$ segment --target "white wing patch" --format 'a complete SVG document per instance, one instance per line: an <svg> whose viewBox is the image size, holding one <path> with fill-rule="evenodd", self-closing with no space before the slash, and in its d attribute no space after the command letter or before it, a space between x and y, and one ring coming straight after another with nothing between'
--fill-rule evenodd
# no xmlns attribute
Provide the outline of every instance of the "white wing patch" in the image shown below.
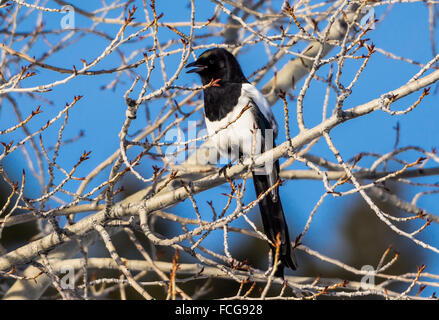
<svg viewBox="0 0 439 320"><path fill-rule="evenodd" d="M276 137L278 132L278 126L273 114L270 106L264 96L256 87L249 83L243 83L242 86L242 91L241 95L250 97L256 103L260 110L266 118L270 123L272 127L274 133L274 137Z"/></svg>

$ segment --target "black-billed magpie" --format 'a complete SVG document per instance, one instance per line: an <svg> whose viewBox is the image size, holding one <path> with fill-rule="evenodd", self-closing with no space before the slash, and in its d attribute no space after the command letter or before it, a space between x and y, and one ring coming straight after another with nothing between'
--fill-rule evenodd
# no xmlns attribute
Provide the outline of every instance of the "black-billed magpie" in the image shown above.
<svg viewBox="0 0 439 320"><path fill-rule="evenodd" d="M225 49L215 48L203 52L196 61L188 64L185 68L194 67L186 73L198 73L204 86L214 80L218 80L213 84L204 88L204 106L206 127L222 157L235 161L261 153L274 147L274 138L276 137L278 128L270 107L264 96L246 79L239 64L234 55ZM279 195L278 185L276 186L258 203L262 218L264 231L270 241L275 244L278 233L280 237L279 264L275 275L283 278L283 270L285 265L295 271L296 265L290 242L288 229ZM271 187L276 184L279 178L279 161L277 160L273 163L269 163L263 168L254 168L252 172L257 198ZM276 248L271 244L272 253L274 258Z"/></svg>

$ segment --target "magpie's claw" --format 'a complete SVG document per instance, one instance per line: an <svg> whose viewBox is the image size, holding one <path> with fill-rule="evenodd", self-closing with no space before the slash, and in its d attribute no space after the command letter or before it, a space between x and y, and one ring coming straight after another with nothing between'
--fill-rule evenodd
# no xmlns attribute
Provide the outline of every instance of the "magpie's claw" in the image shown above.
<svg viewBox="0 0 439 320"><path fill-rule="evenodd" d="M227 164L221 168L220 168L218 173L220 177L222 175L225 177L223 178L227 178L226 171L228 169L231 167L232 167L233 164L231 163L229 163Z"/></svg>

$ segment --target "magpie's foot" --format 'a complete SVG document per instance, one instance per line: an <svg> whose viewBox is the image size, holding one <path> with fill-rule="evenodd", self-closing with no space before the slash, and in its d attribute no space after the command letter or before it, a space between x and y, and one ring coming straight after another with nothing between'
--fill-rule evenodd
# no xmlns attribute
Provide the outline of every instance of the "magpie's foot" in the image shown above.
<svg viewBox="0 0 439 320"><path fill-rule="evenodd" d="M220 177L222 175L226 178L227 178L226 171L228 169L231 167L232 167L233 164L231 163L229 163L227 164L221 168L220 168L218 173Z"/></svg>

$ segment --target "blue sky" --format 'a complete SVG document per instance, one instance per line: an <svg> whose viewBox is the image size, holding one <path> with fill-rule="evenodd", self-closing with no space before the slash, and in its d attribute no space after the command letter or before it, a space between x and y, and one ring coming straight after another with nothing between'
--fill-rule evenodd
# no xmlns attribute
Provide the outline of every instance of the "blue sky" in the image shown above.
<svg viewBox="0 0 439 320"><path fill-rule="evenodd" d="M89 161L79 168L77 176L84 175L116 150L119 144L118 134L125 117L125 105L123 95L133 81L124 74L115 90L101 90L102 86L111 82L115 75L103 75L96 77L80 76L64 85L57 86L53 91L37 95L53 102L37 101L21 94L14 94L24 115L28 114L40 104L44 112L38 120L28 126L33 130L37 129L55 114L77 94L85 97L71 110L69 123L63 135L67 139L77 136L82 129L85 136L60 152L59 164L66 168L72 168L84 150L93 150ZM345 161L364 151L383 153L392 151L395 140L395 125L400 122L400 146L416 145L428 150L439 147L439 110L437 94L429 94L417 109L404 116L392 116L380 111L346 123L330 132ZM402 3L396 5L368 36L377 47L424 64L433 58L430 40L427 7L424 3ZM345 108L350 108L376 98L388 91L400 87L419 71L419 67L400 61L392 60L377 52L372 57L368 66L361 76L351 96L346 100ZM353 197L333 199L329 197L318 210L316 218L304 240L305 244L330 256L343 258L336 231L343 217L340 212L359 198ZM281 189L281 195L292 233L296 234L301 231L310 212L324 190L321 181L288 181ZM100 54L109 41L96 36L90 35L79 39L76 43L50 57L45 63L68 68L81 66L81 58L90 61ZM324 84L314 81L304 101L305 122L309 127L320 122L325 89ZM190 17L189 1L167 1L158 1L157 11L165 13L162 21L169 22L188 21ZM245 47L246 52L238 57L245 74L249 75L268 61L262 43L250 47ZM22 82L22 87L51 82L65 77L50 71L38 69L37 75ZM225 202L225 198L218 198L218 188L196 196L202 212L210 219L211 212L205 201L213 199L218 206ZM21 169L28 167L23 157L14 155L5 160L14 179L19 180ZM196 21L204 21L213 15L214 5L208 1L196 1L197 8ZM3 100L0 112L0 128L6 128L16 121L8 102ZM421 198L418 205L435 214L439 211L437 194ZM43 20L47 29L59 28L61 13L43 13ZM280 100L273 109L281 129L277 143L285 141L282 104ZM349 83L362 61L347 62L342 78L344 83ZM331 162L336 159L322 140L312 149L312 153L327 157ZM52 146L56 141L61 121L42 135L45 143ZM120 57L115 53L102 61L95 69L104 69L120 65ZM151 37L142 41L129 44L122 48L125 53L151 46ZM197 76L182 73L175 84L187 86L199 84ZM404 109L418 99L420 92L394 103L393 107L397 109ZM39 40L28 53L37 57L48 49L47 42ZM178 64L179 54L165 58L167 73L172 74ZM187 201L171 211L193 217L192 205ZM38 196L35 179L29 175L26 191L28 197ZM295 103L290 101L290 115L292 135L298 133L295 117ZM82 8L90 11L99 7L101 2L74 1ZM142 108L130 133L145 126L145 116ZM19 25L20 32L33 30L36 15L32 14L29 18L32 23L26 22ZM102 25L97 28L114 37L120 26ZM90 27L90 21L76 13L75 27ZM177 36L164 27L159 33L164 42ZM144 21L141 1L135 1L139 9L135 16L137 21ZM162 84L159 70L153 76L152 85L156 88ZM47 41L55 44L66 34L58 35L47 35ZM158 103L150 103L151 116L157 115L161 107ZM91 184L90 189L109 175L106 169L97 181ZM437 270L439 266L437 258L425 263ZM23 136L22 131L6 138L17 141ZM414 162L420 155L412 152L405 158ZM439 179L432 176L418 181L436 183ZM375 9L378 18L388 8L384 6ZM140 167L150 175L152 162ZM257 86L261 88L273 74L269 73ZM415 194L407 188L404 194L408 200ZM360 162L364 166L370 165L374 159L370 158ZM18 41L12 47L19 51L24 43ZM434 246L439 247L439 238L428 240ZM273 7L280 9L283 1L273 1ZM137 68L136 72L146 74L146 69L144 65ZM326 77L329 68L325 67L318 74ZM245 198L246 203L252 200L253 195L251 190ZM76 189L78 182L71 182L66 188ZM297 95L303 83L303 79L292 94ZM221 42L222 38L213 38L206 43ZM191 110L193 106L181 106L185 112ZM436 26L435 40L439 42L439 31ZM296 164L293 169L304 169L302 165ZM321 234L326 232L331 235L331 240ZM259 219L255 210L250 217ZM335 101L334 92L331 92L331 103ZM141 59L141 52L131 62ZM47 6L60 7L50 1ZM278 69L285 61L285 57L277 65ZM139 93L139 85L135 90L134 98ZM213 245L217 240L212 238L208 241ZM197 115L193 120L200 120L202 115ZM432 229L438 231L438 226L432 225ZM187 32L188 28L179 28L183 32ZM303 48L306 44L300 44L297 48ZM126 28L130 32L136 29ZM225 191L228 187L219 187Z"/></svg>

